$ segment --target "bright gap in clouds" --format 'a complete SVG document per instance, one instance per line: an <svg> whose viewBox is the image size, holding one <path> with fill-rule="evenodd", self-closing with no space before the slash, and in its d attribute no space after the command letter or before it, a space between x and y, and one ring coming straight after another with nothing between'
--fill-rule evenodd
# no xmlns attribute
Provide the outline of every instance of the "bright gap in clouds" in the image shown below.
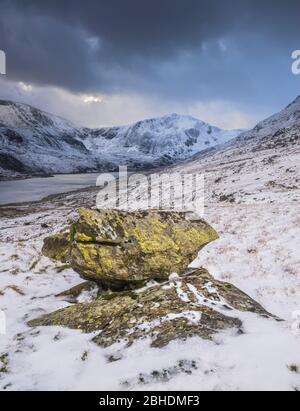
<svg viewBox="0 0 300 411"><path fill-rule="evenodd" d="M82 98L84 103L101 103L103 99L102 97L98 96L88 95L84 95Z"/></svg>
<svg viewBox="0 0 300 411"><path fill-rule="evenodd" d="M27 84L23 82L19 82L18 84L21 90L23 90L25 92L31 92L32 90L32 86L29 84Z"/></svg>
<svg viewBox="0 0 300 411"><path fill-rule="evenodd" d="M129 124L147 118L158 117L175 112L179 114L189 115L219 127L227 129L242 128L250 128L269 113L261 113L259 117L254 113L247 113L229 102L220 100L208 101L196 101L190 104L157 100L153 97L147 98L137 94L114 94L108 95L76 94L60 88L36 86L22 82L11 82L0 80L1 98L30 104L38 108L60 116L72 121L76 125L90 127L115 126Z"/></svg>

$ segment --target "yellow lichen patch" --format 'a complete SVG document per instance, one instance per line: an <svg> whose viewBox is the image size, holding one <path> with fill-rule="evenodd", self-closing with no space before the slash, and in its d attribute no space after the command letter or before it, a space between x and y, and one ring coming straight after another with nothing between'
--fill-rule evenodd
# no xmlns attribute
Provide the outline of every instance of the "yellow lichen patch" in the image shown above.
<svg viewBox="0 0 300 411"><path fill-rule="evenodd" d="M156 219L155 217L150 219L150 223L151 225L164 230L165 229L167 228L167 224L165 223L164 223L157 218Z"/></svg>
<svg viewBox="0 0 300 411"><path fill-rule="evenodd" d="M80 245L80 252L82 253L83 257L87 264L87 265L91 267L97 265L97 263L96 259L98 255L97 250L90 244L84 244Z"/></svg>
<svg viewBox="0 0 300 411"><path fill-rule="evenodd" d="M114 264L112 255L111 251L109 247L100 247L98 251L99 258L101 262L101 266L103 270L111 271L113 268Z"/></svg>
<svg viewBox="0 0 300 411"><path fill-rule="evenodd" d="M89 236L81 232L77 232L76 235L76 241L83 242L93 241L95 237Z"/></svg>
<svg viewBox="0 0 300 411"><path fill-rule="evenodd" d="M147 233L146 229L136 228L133 232L138 242L142 252L149 254L157 252L163 252L167 250L174 250L178 251L178 247L171 238L164 233L159 229L152 230Z"/></svg>
<svg viewBox="0 0 300 411"><path fill-rule="evenodd" d="M177 243L180 250L185 254L195 253L195 245L199 246L198 247L198 251L206 245L211 242L217 239L218 237L217 233L212 229L208 228L204 229L188 228L180 228L174 227L172 229L175 242Z"/></svg>

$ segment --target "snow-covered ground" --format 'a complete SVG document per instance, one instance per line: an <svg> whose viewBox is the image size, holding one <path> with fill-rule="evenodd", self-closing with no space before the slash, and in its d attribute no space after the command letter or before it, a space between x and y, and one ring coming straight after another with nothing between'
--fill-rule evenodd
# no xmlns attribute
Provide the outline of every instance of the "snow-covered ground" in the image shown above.
<svg viewBox="0 0 300 411"><path fill-rule="evenodd" d="M221 238L202 250L193 265L204 266L217 278L231 282L247 293L271 312L285 321L279 322L249 313L238 315L243 323L244 334L238 335L227 332L216 335L213 342L194 337L189 340L172 342L164 348L151 348L145 339L124 350L117 345L104 349L91 342L91 335L59 327L29 328L26 324L28 320L70 304L55 295L82 281L76 273L40 255L43 238L60 229L75 217L78 206L95 206L96 190L90 190L53 197L38 204L20 206L14 209L0 209L0 309L6 314L7 334L0 336L0 388L9 390L28 389L67 389L113 390L128 389L161 390L300 390L300 240L299 236L300 222L299 202L300 162L298 113L300 99L288 107L288 123L278 122L274 117L262 124L269 133L267 141L260 129L252 134L250 140L246 138L176 167L176 171L205 174L206 186L205 219L217 229ZM79 300L90 299L90 295L84 293ZM285 113L280 113L279 119L285 119Z"/></svg>
<svg viewBox="0 0 300 411"><path fill-rule="evenodd" d="M136 343L128 349L120 351L118 345L104 349L91 342L91 335L58 327L30 329L25 323L29 320L69 304L54 295L83 281L70 268L59 272L59 264L39 255L44 235L58 230L76 215L75 208L83 204L91 205L94 200L91 192L72 193L61 203L63 197L43 203L28 214L14 219L2 217L1 222L0 249L1 266L0 273L0 307L6 313L7 335L0 335L0 356L3 368L0 379L1 389L88 389L99 390L136 389L157 390L161 389L230 390L254 389L291 390L300 389L300 374L294 371L300 366L300 336L295 333L296 320L292 318L293 312L300 310L299 249L299 206L296 202L270 204L266 206L262 204L207 204L205 217L219 231L221 238L200 252L197 264L205 266L216 278L228 280L247 292L270 311L284 319L282 323L260 318L253 314L244 314L240 316L244 324L245 334L238 336L228 333L218 334L212 343L196 337L187 341L173 342L163 349L150 348L146 341ZM109 360L111 356L121 359L113 362ZM88 299L90 295L84 294L81 299Z"/></svg>

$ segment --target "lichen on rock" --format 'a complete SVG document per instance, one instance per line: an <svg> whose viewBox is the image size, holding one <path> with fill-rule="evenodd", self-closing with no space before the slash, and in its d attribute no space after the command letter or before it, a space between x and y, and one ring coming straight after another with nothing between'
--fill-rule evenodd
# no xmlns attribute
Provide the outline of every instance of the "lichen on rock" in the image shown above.
<svg viewBox="0 0 300 411"><path fill-rule="evenodd" d="M172 272L183 272L196 257L198 253L205 245L218 238L216 231L203 220L188 220L184 212L139 211L135 212L124 212L116 210L97 210L81 208L79 212L79 220L72 225L69 234L60 233L45 240L43 251L46 256L64 261L68 260L72 267L76 271L84 278L111 287L121 287L129 284L152 279L167 279Z"/></svg>
<svg viewBox="0 0 300 411"><path fill-rule="evenodd" d="M81 276L89 281L59 295L76 304L28 322L30 326L62 326L81 330L87 333L94 332L93 341L101 346L106 347L118 342L128 345L141 338L149 338L152 347L163 347L173 340L198 336L205 339L212 339L215 333L229 329L242 333L242 322L238 313L251 312L264 317L272 317L262 306L240 290L231 284L216 280L204 269L188 269L189 265L205 245L218 238L217 232L203 220L192 220L187 218L186 213L150 211L128 212L108 210L79 209L79 218L69 229L45 240L43 251L45 255L69 263ZM94 282L100 285L93 301L78 303L78 296L83 290L93 287ZM169 276L175 272L184 274Z"/></svg>
<svg viewBox="0 0 300 411"><path fill-rule="evenodd" d="M42 250L42 254L52 259L65 263L69 261L70 247L71 243L70 238L70 232L68 229L64 229L64 230L51 236L45 238Z"/></svg>
<svg viewBox="0 0 300 411"><path fill-rule="evenodd" d="M237 333L242 331L242 321L237 317L238 311L248 311L267 317L272 317L264 308L237 288L228 283L217 281L204 268L188 272L185 276L172 278L162 283L141 290L126 292L107 293L88 303L77 304L43 316L29 322L29 326L40 326L53 325L79 329L85 332L99 332L92 340L101 346L107 347L117 342L123 342L128 345L141 338L149 338L152 347L163 347L173 340L178 339L186 339L193 336L198 336L205 339L211 339L215 333L228 329L235 329Z"/></svg>

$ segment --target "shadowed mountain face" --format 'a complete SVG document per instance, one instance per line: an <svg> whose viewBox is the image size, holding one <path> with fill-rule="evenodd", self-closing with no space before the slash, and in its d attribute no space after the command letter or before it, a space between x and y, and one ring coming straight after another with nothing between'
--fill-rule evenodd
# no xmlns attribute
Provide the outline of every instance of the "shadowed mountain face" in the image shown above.
<svg viewBox="0 0 300 411"><path fill-rule="evenodd" d="M145 120L129 126L96 129L78 128L66 120L42 111L27 105L1 100L0 105L0 178L11 178L26 175L45 175L51 173L72 173L93 171L114 170L120 165L127 165L132 168L137 169L149 168L163 165L172 164L185 159L209 147L213 147L228 141L239 134L240 130L225 131L188 116L182 116L175 114L156 119Z"/></svg>

